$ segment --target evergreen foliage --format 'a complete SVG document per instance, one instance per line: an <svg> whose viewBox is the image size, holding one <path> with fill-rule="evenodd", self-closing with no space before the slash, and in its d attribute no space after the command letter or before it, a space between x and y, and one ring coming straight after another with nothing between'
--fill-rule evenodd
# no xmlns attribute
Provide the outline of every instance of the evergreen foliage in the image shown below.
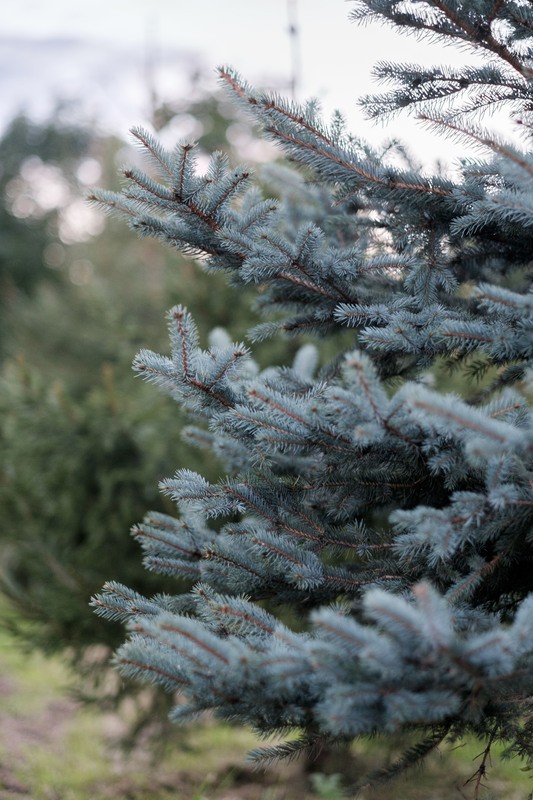
<svg viewBox="0 0 533 800"><path fill-rule="evenodd" d="M6 331L0 377L0 591L10 596L24 622L19 629L26 639L50 652L68 650L78 659L81 649L95 643L119 645L118 630L105 629L87 610L87 597L98 589L108 572L100 554L104 540L113 551L112 561L120 566L121 580L131 581L144 591L154 589L157 579L142 569L134 543L122 535L148 506L171 510L171 502L158 495L154 475L164 476L179 460L198 469L205 467L205 455L184 444L176 445L184 420L167 397L155 398L150 387L141 386L133 393L134 377L124 370L141 342L163 348L166 336L161 334L161 308L179 294L196 313L204 336L215 325L245 330L254 318L248 307L229 309L229 291L222 275L216 277L216 293L212 292L214 278L197 272L189 260L181 259L172 276L167 266L172 254L147 239L141 252L120 223L109 220L99 237L88 236L84 241L64 242L58 225L59 207L49 212L42 188L33 184L25 166L48 169L46 188L51 196L65 186L70 198L79 201L80 187L75 174L88 156L99 156L105 183L115 180L116 156L126 143L111 137L99 137L81 125L72 127L61 117L38 124L21 115L12 122L0 142L4 195L0 204L0 224L13 281L4 284L2 324ZM217 125L218 142L222 147L229 121L218 112L214 98L197 99L198 114L206 106ZM60 256L53 269L43 263L43 254L51 250ZM131 275L132 249L143 268ZM213 478L221 469L212 460L208 468ZM176 112L168 107L166 122L171 124ZM33 282L31 288L24 282L31 269ZM76 267L80 265L86 270L78 281ZM36 626L25 625L28 619L39 622ZM40 559L27 557L39 551ZM17 243L16 257L10 245Z"/></svg>
<svg viewBox="0 0 533 800"><path fill-rule="evenodd" d="M300 729L301 738L251 754L254 759L291 756L301 750L382 732L419 732L420 740L381 779L417 762L441 742L471 734L488 742L477 777L484 776L492 742L505 742L508 755L532 759L533 620L532 433L528 403L533 345L533 295L527 290L533 227L533 7L519 0L426 1L358 0L352 12L357 20L379 19L433 38L444 37L486 55L486 65L458 69L379 64L376 75L396 85L388 93L361 101L374 117L412 107L431 125L481 146L480 158L464 158L457 175L429 174L401 161L394 149L380 151L346 133L340 114L325 126L313 102L303 107L252 89L229 68L220 69L221 80L297 168L292 174L279 169L278 201L265 198L246 167L231 168L222 154L215 154L205 175L195 172L193 143L184 141L169 153L146 131L134 130L162 180L128 169L129 186L120 194L98 191L93 198L136 230L203 258L209 270L226 272L235 286L257 285L260 307L274 318L251 331L255 342L278 332L324 336L352 330L353 345L316 372L316 353L307 346L291 366L257 369L246 346L221 340L203 350L192 315L181 305L169 311L170 356L141 351L133 364L137 373L172 395L203 424L188 435L224 459L227 477L215 483L186 468L160 483L179 508L179 518L151 513L134 530L150 570L193 580L191 592L147 598L112 581L93 602L100 615L128 622L131 636L115 655L121 673L186 695L171 714L179 722L210 708L220 717L250 724L262 734ZM501 108L522 132L524 146L512 145L479 126L479 113ZM457 395L431 387L443 364L451 365L465 378L486 375L478 387ZM301 615L300 625L288 625L286 609Z"/></svg>
<svg viewBox="0 0 533 800"><path fill-rule="evenodd" d="M101 621L87 611L87 600L109 576L109 562L116 565L115 577L149 595L161 587L161 579L143 569L136 543L124 534L148 508L171 513L173 502L157 493L157 481L179 464L203 471L214 480L221 472L220 463L179 438L186 419L167 396L155 397L151 386L137 384L127 366L141 343L164 348L166 336L160 325L161 309L178 295L194 311L203 336L214 326L224 326L241 336L255 318L247 304L234 304L223 275L209 276L198 272L189 259L178 259L155 241L145 240L140 248L118 221L108 220L101 234L68 241L61 223L72 202L81 203L78 174L88 158L99 158L104 183L116 182L116 159L126 143L67 125L61 117L38 124L20 116L10 125L0 145L4 167L0 217L6 261L12 258L13 281L5 280L0 289L2 344L0 379L0 592L12 611L0 624L15 628L20 645L66 656L76 670L73 677L77 692L108 707L120 707L126 691L122 682L109 666L109 654L123 639L121 626L102 626ZM126 703L128 744L137 732L150 733L150 743L156 744L164 725L164 740L175 742L182 734L166 722L170 698L141 686L134 716L130 686ZM194 105L200 115L205 104L221 147L231 119L222 116L215 101L208 97ZM285 358L286 345L268 343L263 348ZM47 200L55 197L61 205L49 210ZM23 291L26 272L34 282ZM167 124L178 113L167 109ZM131 275L132 258L140 267Z"/></svg>
<svg viewBox="0 0 533 800"><path fill-rule="evenodd" d="M90 644L117 646L118 629L99 630L82 610L89 595L97 589L107 571L100 554L103 546L127 579L154 592L156 580L142 571L132 543L123 536L124 526L131 525L148 504L165 509L147 477L163 473L171 461L171 447L163 440L146 445L160 430L154 420L156 415L178 434L181 420L172 417L166 404L154 403L143 391L127 404L124 390L115 379L109 363L102 376L93 375L93 389L80 397L73 388L55 381L51 387L39 372L23 362L6 364L0 382L0 503L2 510L0 589L17 609L21 637L47 653L68 651L76 661Z"/></svg>
<svg viewBox="0 0 533 800"><path fill-rule="evenodd" d="M9 612L1 616L0 627L12 628L21 647L61 655L73 667L72 686L80 698L120 712L126 722L121 743L129 746L142 739L154 753L183 739L183 732L167 722L171 698L141 686L135 696L109 665L109 654L124 639L121 625L105 626L87 610L87 600L109 576L109 563L115 564L114 577L145 594L176 587L171 577L161 586L161 577L144 570L135 541L124 534L150 507L159 513L172 511L172 501L157 492L157 482L179 464L202 472L214 480L221 474L220 462L179 437L186 421L171 399L138 382L127 367L141 343L163 349L167 337L161 325L161 309L179 297L193 312L203 337L221 325L240 337L256 318L247 302L235 303L224 276L200 273L190 259L178 258L160 243L146 239L139 245L118 220L108 220L97 237L82 229L78 240L70 241L66 225L72 203L79 205L82 168L99 159L103 184L119 187L115 166L127 145L119 138L97 135L80 124L75 128L61 115L38 124L22 116L13 121L0 144L4 173L0 179L5 191L0 201L0 219L5 257L14 278L0 281L0 356L0 598ZM197 94L196 103L162 109L161 127L199 118L206 133L235 159L225 133L235 120L217 98ZM289 360L297 345L273 339L262 345L261 361ZM32 285L23 283L31 271Z"/></svg>

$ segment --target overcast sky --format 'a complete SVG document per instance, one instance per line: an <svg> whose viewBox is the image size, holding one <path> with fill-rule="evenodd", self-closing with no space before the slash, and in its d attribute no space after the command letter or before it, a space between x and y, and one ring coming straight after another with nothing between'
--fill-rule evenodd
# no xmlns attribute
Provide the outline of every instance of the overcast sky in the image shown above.
<svg viewBox="0 0 533 800"><path fill-rule="evenodd" d="M80 100L83 113L105 127L112 128L123 136L133 124L142 124L149 110L147 69L160 99L168 101L178 100L189 90L191 73L202 70L206 86L216 89L215 67L220 64L232 64L248 81L288 93L294 71L289 24L290 8L298 30L298 98L319 97L327 114L337 107L344 113L353 132L375 139L399 136L422 153L428 162L453 150L450 144L431 137L405 116L386 129L365 121L356 104L357 98L376 88L370 77L371 65L380 58L428 63L473 60L453 49L419 44L412 38L380 26L359 26L348 20L351 3L345 0L91 0L85 4L68 0L2 0L2 26L0 30L0 126L19 109L42 116L50 109L54 100Z"/></svg>

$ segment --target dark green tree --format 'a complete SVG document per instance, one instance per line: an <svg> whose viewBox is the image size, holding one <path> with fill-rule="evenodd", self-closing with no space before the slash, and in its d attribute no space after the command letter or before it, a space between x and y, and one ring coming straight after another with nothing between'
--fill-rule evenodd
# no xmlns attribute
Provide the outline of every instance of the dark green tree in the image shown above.
<svg viewBox="0 0 533 800"><path fill-rule="evenodd" d="M63 127L60 120L40 126L22 117L14 121L4 138L5 192L0 210L6 234L6 265L14 275L3 284L4 355L0 377L0 590L16 614L8 616L25 645L67 655L89 681L77 684L92 694L94 680L112 692L103 699L115 702L122 696L120 687L109 680L106 648L119 646L122 636L120 626L106 630L88 609L87 602L109 575L108 560L101 557L105 546L122 579L151 594L160 583L143 568L134 539L123 535L149 507L168 513L173 505L158 493L154 476L164 477L178 462L204 470L215 480L222 467L179 438L186 416L178 414L171 400L139 384L127 367L142 342L157 348L164 346L160 322L161 307L179 299L193 308L205 337L213 327L227 327L240 337L255 317L247 305L236 304L223 276L210 276L198 270L189 258L176 259L162 244L146 239L138 249L122 225L110 219L98 236L85 235L71 241L63 235L62 216L71 203L82 203L79 175L85 163L100 160L103 183L112 183L125 143L113 137L94 137L85 128ZM198 101L192 112L212 117L218 143L232 150L224 134L232 120L221 115L216 101ZM51 210L39 204L42 178L52 198L60 188L66 198ZM186 114L186 106L166 111L170 125L177 114ZM24 270L35 272L23 291ZM9 240L19 249L15 260ZM154 715L149 713L147 721L154 727ZM135 259L137 268L132 276L131 266ZM281 358L285 347L276 347Z"/></svg>

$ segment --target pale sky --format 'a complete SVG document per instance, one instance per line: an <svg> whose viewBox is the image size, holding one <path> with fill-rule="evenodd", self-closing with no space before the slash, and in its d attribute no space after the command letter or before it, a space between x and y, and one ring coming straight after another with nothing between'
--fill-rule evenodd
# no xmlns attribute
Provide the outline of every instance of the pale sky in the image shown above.
<svg viewBox="0 0 533 800"><path fill-rule="evenodd" d="M152 72L161 100L179 100L188 87L188 76L196 67L205 71L204 85L216 89L215 67L227 63L239 70L248 81L288 93L292 74L288 11L291 0L92 0L85 4L68 0L1 0L2 20L0 31L0 124L4 125L8 116L23 108L41 116L55 99L83 98L83 107L95 120L125 136L130 126L143 123L148 107L146 73L147 51L151 52ZM471 62L474 58L453 48L422 45L413 38L381 26L359 26L347 20L352 4L347 0L292 0L298 30L300 78L298 100L318 96L328 116L336 107L342 111L354 133L373 140L396 136L408 142L429 163L436 158L454 154L452 144L427 133L405 116L383 130L383 126L365 121L355 102L358 97L378 88L370 79L371 66L380 58L428 63Z"/></svg>

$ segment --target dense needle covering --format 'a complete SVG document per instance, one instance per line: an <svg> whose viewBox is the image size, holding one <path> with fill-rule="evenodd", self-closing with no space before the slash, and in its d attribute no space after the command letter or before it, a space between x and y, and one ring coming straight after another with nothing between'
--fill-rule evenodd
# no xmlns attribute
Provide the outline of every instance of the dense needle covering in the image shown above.
<svg viewBox="0 0 533 800"><path fill-rule="evenodd" d="M128 622L130 636L115 656L122 673L184 694L172 715L179 722L207 709L265 733L300 730L301 737L251 754L256 759L293 755L298 750L376 733L419 732L420 740L383 777L416 762L443 741L473 734L485 742L475 786L486 772L492 742L504 742L508 756L533 757L533 535L533 442L529 404L533 342L533 298L527 281L533 247L533 6L519 0L425 1L360 0L354 3L353 18L387 20L400 29L457 42L486 56L485 66L422 68L412 64L377 64L377 77L394 85L386 94L361 100L374 117L410 108L432 126L479 146L479 157L463 159L454 174L429 174L414 167L399 148L380 151L346 133L340 114L324 125L313 102L303 107L252 89L227 67L220 70L221 80L294 166L272 168L268 181L279 180L275 200L265 197L247 167L232 168L221 154L214 154L206 174L195 173L193 143L182 142L169 154L147 131L134 130L163 182L131 169L123 194L98 192L94 199L127 218L136 232L157 237L186 252L200 253L209 270L224 270L234 284L257 284L260 308L271 317L251 332L252 342L280 332L330 337L353 330L353 346L317 371L315 349L305 345L291 367L257 369L246 346L222 340L203 350L188 310L178 306L168 312L171 355L140 351L134 370L174 396L199 422L187 435L223 459L228 476L214 484L194 472L182 469L160 486L178 504L178 517L150 513L134 530L150 569L192 580L190 593L147 598L111 581L94 601L99 614ZM490 131L490 110L505 111L524 144L510 144ZM446 391L442 366L456 371L457 395ZM287 610L305 620L296 628L287 624Z"/></svg>

